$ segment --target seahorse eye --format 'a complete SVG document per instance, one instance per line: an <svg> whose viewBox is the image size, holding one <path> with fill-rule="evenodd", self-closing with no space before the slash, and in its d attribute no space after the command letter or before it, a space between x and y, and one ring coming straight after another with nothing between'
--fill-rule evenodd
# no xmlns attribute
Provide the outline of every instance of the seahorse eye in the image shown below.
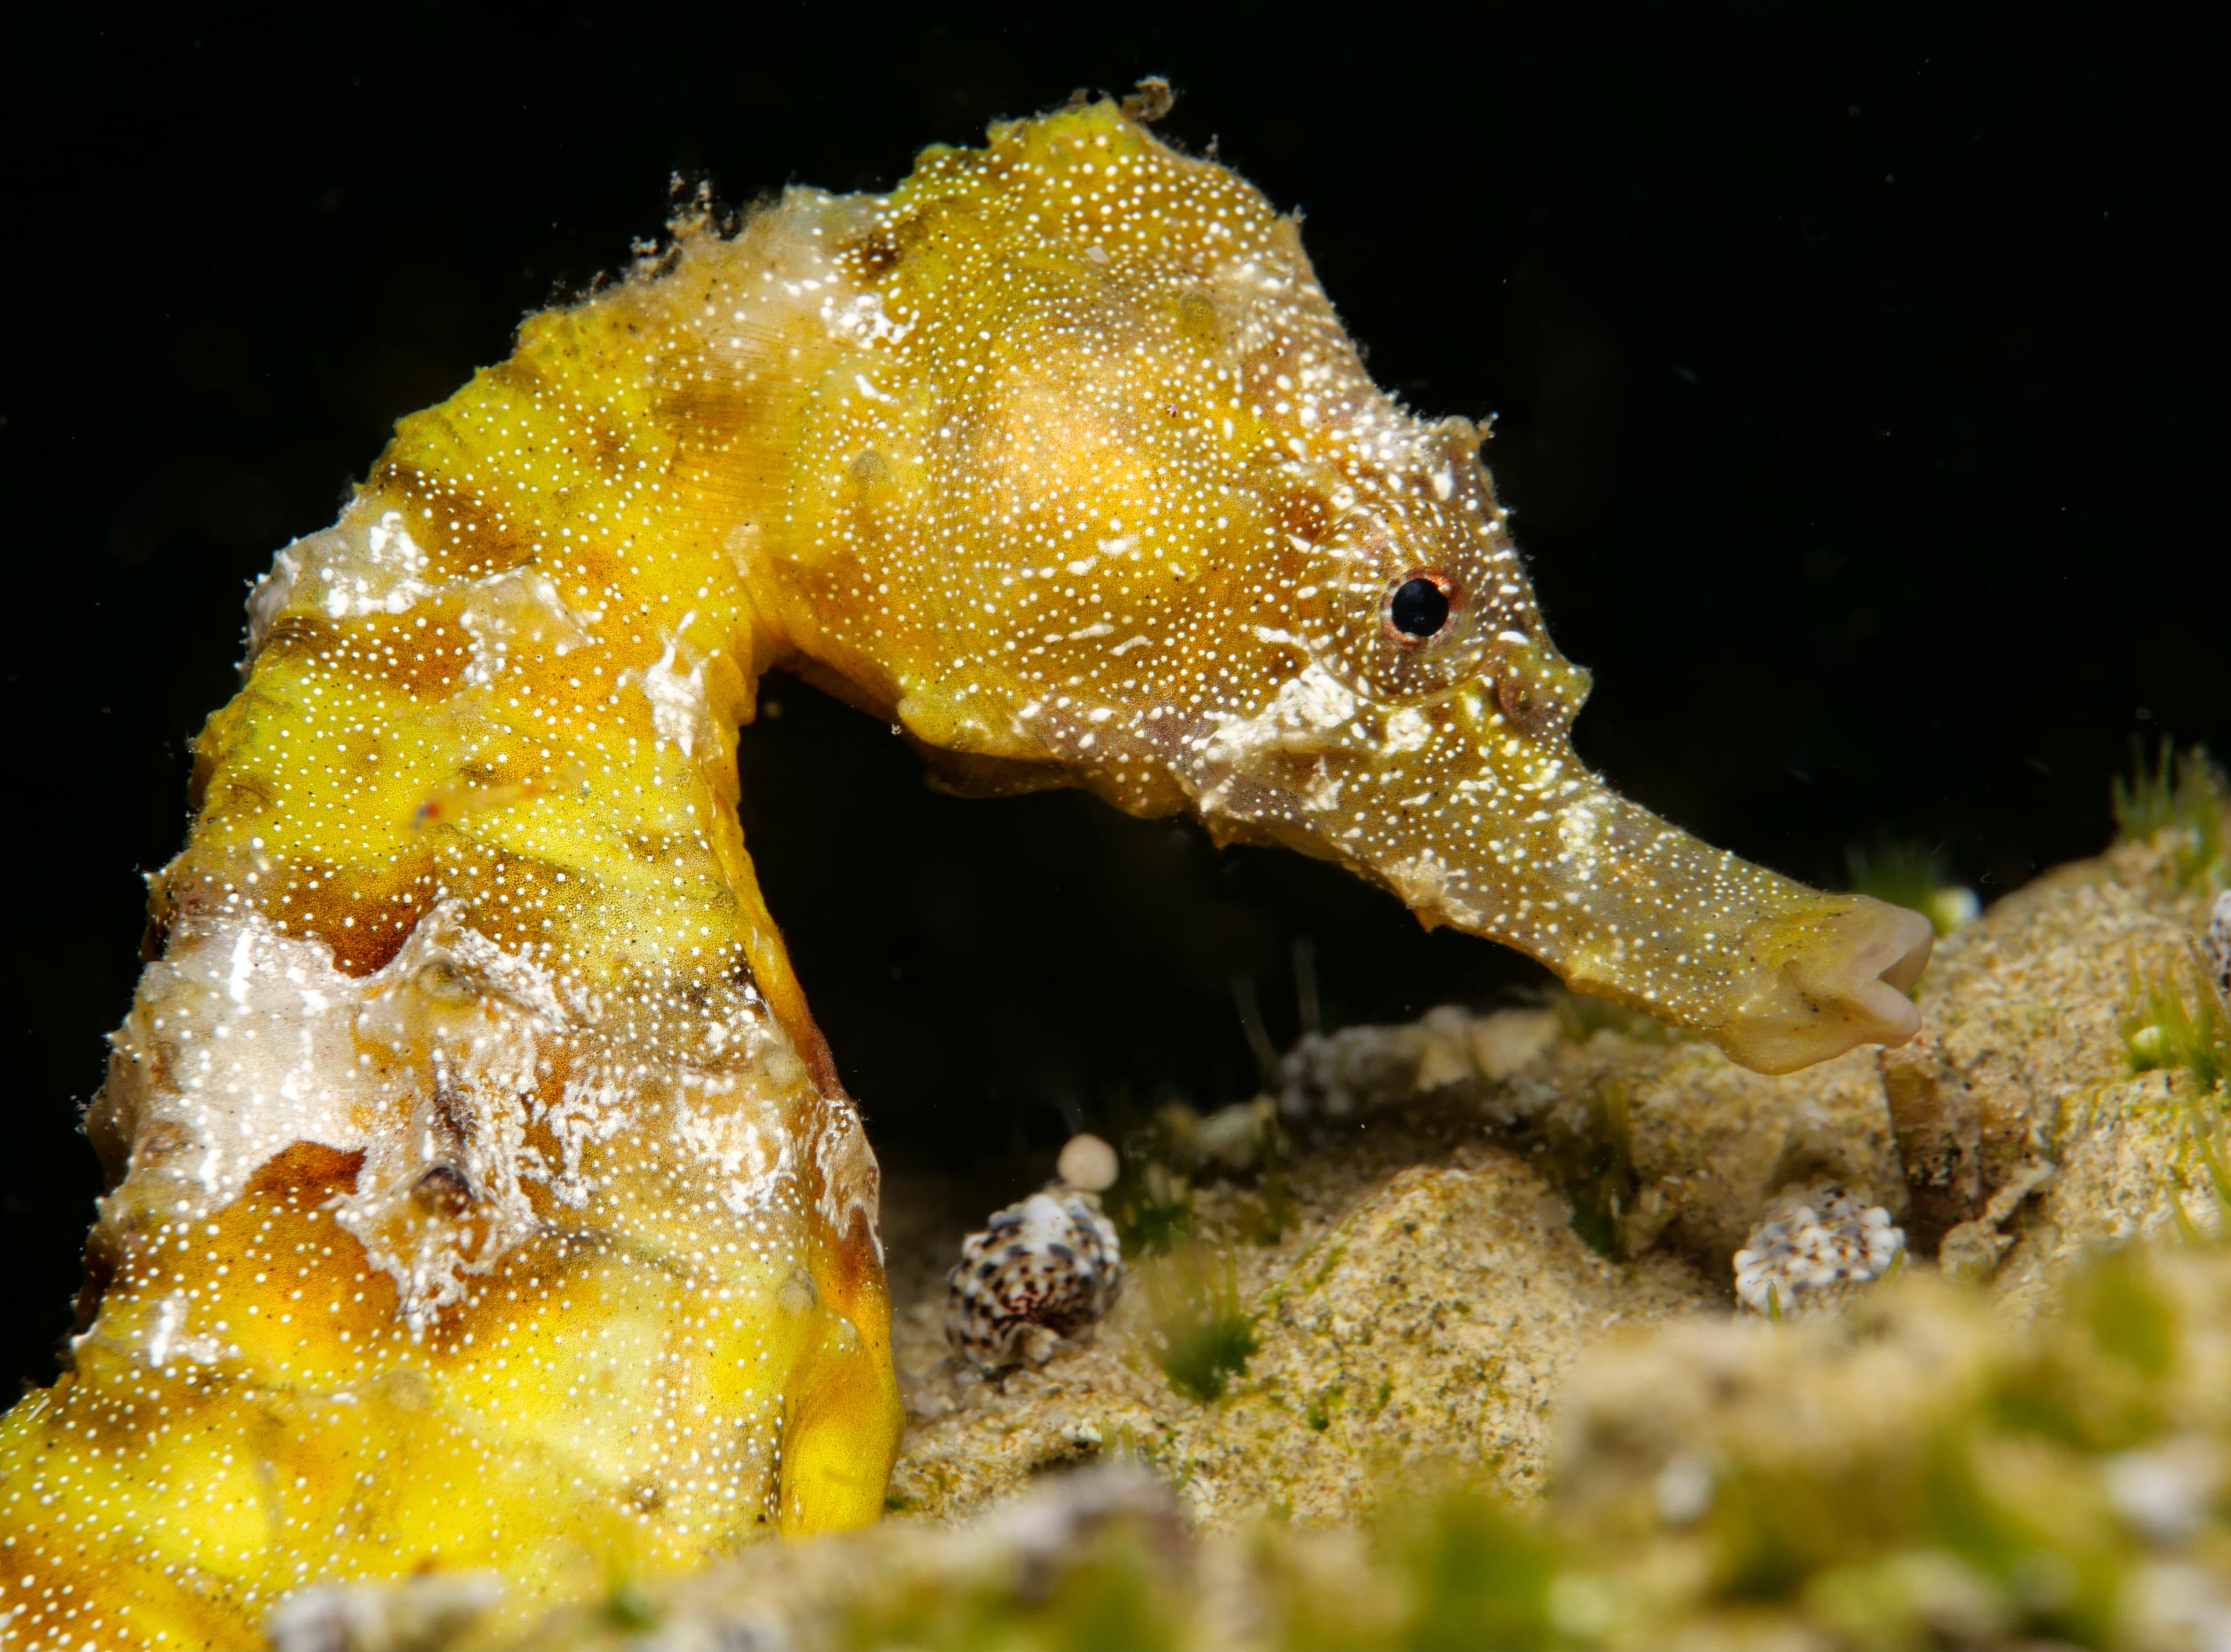
<svg viewBox="0 0 2231 1652"><path fill-rule="evenodd" d="M1452 608L1445 581L1437 575L1419 574L1410 577L1394 589L1388 603L1387 619L1394 629L1406 638L1421 641L1437 635L1447 623Z"/></svg>

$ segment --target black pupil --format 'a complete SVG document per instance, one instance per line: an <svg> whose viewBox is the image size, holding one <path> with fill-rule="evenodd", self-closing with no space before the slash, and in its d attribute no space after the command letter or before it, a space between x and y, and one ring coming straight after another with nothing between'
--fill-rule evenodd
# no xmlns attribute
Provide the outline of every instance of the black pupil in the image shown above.
<svg viewBox="0 0 2231 1652"><path fill-rule="evenodd" d="M1443 628L1451 610L1446 596L1434 581L1423 578L1413 578L1397 588L1393 596L1389 612L1394 628L1409 636L1421 638L1431 636Z"/></svg>

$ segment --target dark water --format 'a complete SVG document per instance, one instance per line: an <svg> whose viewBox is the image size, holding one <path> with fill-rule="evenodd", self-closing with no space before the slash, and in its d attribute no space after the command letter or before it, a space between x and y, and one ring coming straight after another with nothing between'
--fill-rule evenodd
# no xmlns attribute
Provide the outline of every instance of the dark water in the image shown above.
<svg viewBox="0 0 2231 1652"><path fill-rule="evenodd" d="M2105 840L2107 784L2133 735L2231 741L2231 567L2219 495L2226 431L2225 55L2221 38L2116 14L1913 8L1639 7L1367 10L1335 35L1297 6L1106 10L1101 31L1074 23L887 25L838 7L544 7L503 23L404 4L349 17L180 7L157 19L79 5L17 9L3 61L9 310L0 341L14 804L5 996L9 1132L0 1176L9 1296L0 1320L13 1371L44 1378L96 1179L74 1120L137 973L138 881L180 841L185 740L230 690L240 596L280 542L326 523L398 414L436 399L505 348L516 317L614 265L663 218L670 171L708 175L734 200L798 179L838 188L887 186L925 141L972 141L987 119L1164 72L1183 92L1167 132L1219 152L1306 219L1319 270L1381 377L1425 410L1501 415L1491 455L1557 641L1598 674L1580 746L1633 796L1719 842L1804 877L1835 881L1847 845L1898 835L1930 844L1987 898ZM1258 851L1219 856L1189 829L1122 821L1075 797L970 804L930 797L883 730L789 687L784 718L746 735L747 829L823 1021L887 1151L978 1154L1053 1139L1120 1083L1219 1102L1253 1087L1231 981L1251 981L1277 1037L1293 1030L1292 944L1312 937L1332 1014L1378 1018L1523 985L1529 968L1484 944L1422 933L1388 901L1322 868Z"/></svg>

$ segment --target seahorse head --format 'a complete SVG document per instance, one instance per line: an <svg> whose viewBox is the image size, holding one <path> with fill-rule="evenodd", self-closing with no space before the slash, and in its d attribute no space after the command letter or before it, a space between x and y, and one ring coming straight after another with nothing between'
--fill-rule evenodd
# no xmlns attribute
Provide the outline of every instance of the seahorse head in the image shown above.
<svg viewBox="0 0 2231 1652"><path fill-rule="evenodd" d="M1575 758L1568 736L1590 682L1551 642L1468 421L1419 418L1375 387L1303 253L1297 226L1229 169L1167 147L1108 101L995 129L984 150L933 150L890 197L793 197L793 241L812 233L818 298L809 388L765 442L791 464L784 521L764 534L783 636L814 675L896 720L953 785L993 791L1078 784L1136 813L1195 812L1219 838L1271 842L1339 861L1392 890L1420 916L1522 947L1582 988L1698 1030L1751 1066L1778 1071L1917 1029L1909 988L1930 952L1926 920L1858 896L1822 895L1706 847L1616 796Z"/></svg>

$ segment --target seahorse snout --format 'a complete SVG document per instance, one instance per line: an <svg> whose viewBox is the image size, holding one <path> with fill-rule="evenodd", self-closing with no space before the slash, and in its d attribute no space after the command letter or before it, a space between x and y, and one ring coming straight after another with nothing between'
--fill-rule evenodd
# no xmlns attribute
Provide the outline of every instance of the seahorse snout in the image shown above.
<svg viewBox="0 0 2231 1652"><path fill-rule="evenodd" d="M1863 895L1823 896L1815 909L1769 920L1752 945L1763 959L1736 996L1737 1013L1710 1035L1735 1058L1764 1073L1788 1072L1833 1056L1860 1044L1902 1045L1920 1029L1920 1014L1908 995L1930 958L1936 934L1923 914Z"/></svg>

